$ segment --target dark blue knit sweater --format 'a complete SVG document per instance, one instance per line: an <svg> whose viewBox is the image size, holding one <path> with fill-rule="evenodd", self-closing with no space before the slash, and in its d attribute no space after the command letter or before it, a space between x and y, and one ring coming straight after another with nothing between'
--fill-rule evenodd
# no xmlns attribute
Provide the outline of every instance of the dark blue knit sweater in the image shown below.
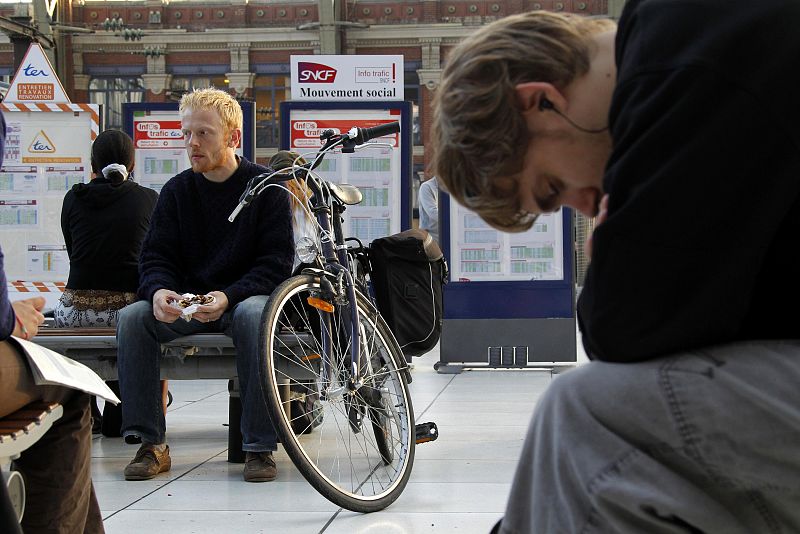
<svg viewBox="0 0 800 534"><path fill-rule="evenodd" d="M140 282L139 297L152 301L153 293L162 288L184 293L205 294L212 291L224 291L231 307L252 295L269 295L276 286L290 276L294 256L292 222L288 193L274 186L264 191L232 223L226 220L236 206L249 178L268 170L241 157L239 167L229 179L222 183L212 182L189 169L170 179L161 190L142 249L139 266Z"/></svg>

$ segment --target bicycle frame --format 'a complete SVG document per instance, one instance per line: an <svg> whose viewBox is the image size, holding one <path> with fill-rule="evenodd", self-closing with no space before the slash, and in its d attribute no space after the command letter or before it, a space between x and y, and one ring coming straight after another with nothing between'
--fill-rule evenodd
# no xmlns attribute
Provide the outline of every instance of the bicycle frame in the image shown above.
<svg viewBox="0 0 800 534"><path fill-rule="evenodd" d="M325 130L319 138L324 142L311 164L292 167L290 173L280 171L267 175L259 175L251 180L237 207L229 217L230 222L258 194L270 185L279 185L269 180L284 181L295 178L304 182L312 192L310 208L321 231L321 238L317 244L317 262L321 268L306 268L303 273L318 276L323 290L324 303L308 303L323 312L322 329L323 368L327 377L331 379L333 371L330 362L335 335L330 326L330 315L339 304L336 297L346 293L349 310L349 327L351 331L350 364L350 375L347 386L351 393L357 391L364 383L360 350L361 340L355 282L352 275L350 258L343 234L341 214L346 210L346 203L337 197L330 183L316 178L310 172L320 164L326 153L339 146L343 152L353 152L356 147L366 144L369 140L400 131L399 123L395 122L364 129L355 127L345 134L338 135L332 130ZM254 185L256 179L261 181Z"/></svg>
<svg viewBox="0 0 800 534"><path fill-rule="evenodd" d="M323 236L329 236L333 230L334 241L324 238L320 240L320 249L318 259L322 265L322 272L313 268L304 269L302 273L315 274L326 280L329 273L335 274L337 285L344 281L344 289L347 293L348 303L356 303L355 285L349 268L350 264L343 234L341 216L346 208L324 185L316 180L307 180L306 183L313 193L311 205L311 210L315 215ZM359 313L356 305L350 305L350 326L352 334L351 353L351 379L348 386L351 391L358 389L362 380L359 370L361 370L360 351ZM330 357L332 353L333 333L329 326L330 321L322 321L323 335L323 363L326 375L330 378L332 370L330 368ZM338 293L334 290L330 296L332 297Z"/></svg>

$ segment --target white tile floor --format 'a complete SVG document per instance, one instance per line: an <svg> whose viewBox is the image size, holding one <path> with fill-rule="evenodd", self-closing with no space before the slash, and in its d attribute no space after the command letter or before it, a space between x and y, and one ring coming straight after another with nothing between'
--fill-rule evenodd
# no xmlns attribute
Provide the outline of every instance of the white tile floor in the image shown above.
<svg viewBox="0 0 800 534"><path fill-rule="evenodd" d="M382 512L363 515L340 509L322 497L305 481L282 450L276 454L279 473L276 482L249 485L242 480L242 464L227 463L227 435L228 399L226 380L191 381L174 381L169 385L175 399L166 417L173 469L147 482L125 482L122 471L135 453L138 446L124 444L121 438L95 437L93 451L93 479L108 534L145 533L368 533L392 534L430 532L487 533L503 513L511 481L528 422L536 402L551 380L549 371L468 370L458 375L442 375L432 369L439 356L438 349L414 361L412 393L417 422L436 421L440 432L439 440L418 446L410 482L398 500Z"/></svg>

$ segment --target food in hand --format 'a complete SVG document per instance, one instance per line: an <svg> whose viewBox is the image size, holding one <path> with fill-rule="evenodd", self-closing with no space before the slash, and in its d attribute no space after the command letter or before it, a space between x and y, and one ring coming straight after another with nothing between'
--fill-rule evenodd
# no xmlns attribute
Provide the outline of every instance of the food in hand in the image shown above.
<svg viewBox="0 0 800 534"><path fill-rule="evenodd" d="M208 295L194 295L188 296L184 295L184 298L177 301L179 307L186 308L192 305L204 305L211 304L215 301L215 297Z"/></svg>
<svg viewBox="0 0 800 534"><path fill-rule="evenodd" d="M213 304L216 300L214 296L208 295L196 295L189 293L185 293L178 299L171 297L167 299L167 303L172 306L181 310L181 317L188 321L191 320L192 314L197 311L199 306L204 305Z"/></svg>

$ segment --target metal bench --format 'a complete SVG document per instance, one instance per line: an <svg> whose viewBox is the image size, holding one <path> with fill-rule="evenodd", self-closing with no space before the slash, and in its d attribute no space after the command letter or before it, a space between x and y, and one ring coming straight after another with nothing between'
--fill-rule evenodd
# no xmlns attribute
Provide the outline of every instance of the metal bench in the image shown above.
<svg viewBox="0 0 800 534"><path fill-rule="evenodd" d="M241 405L239 396L234 346L231 338L220 333L209 333L182 337L162 345L161 378L171 380L228 379L229 401L228 462L241 463L245 460L241 448L242 438L240 429ZM38 335L33 338L33 342L62 354L89 367L105 380L117 380L117 342L114 328L56 328L40 328Z"/></svg>

